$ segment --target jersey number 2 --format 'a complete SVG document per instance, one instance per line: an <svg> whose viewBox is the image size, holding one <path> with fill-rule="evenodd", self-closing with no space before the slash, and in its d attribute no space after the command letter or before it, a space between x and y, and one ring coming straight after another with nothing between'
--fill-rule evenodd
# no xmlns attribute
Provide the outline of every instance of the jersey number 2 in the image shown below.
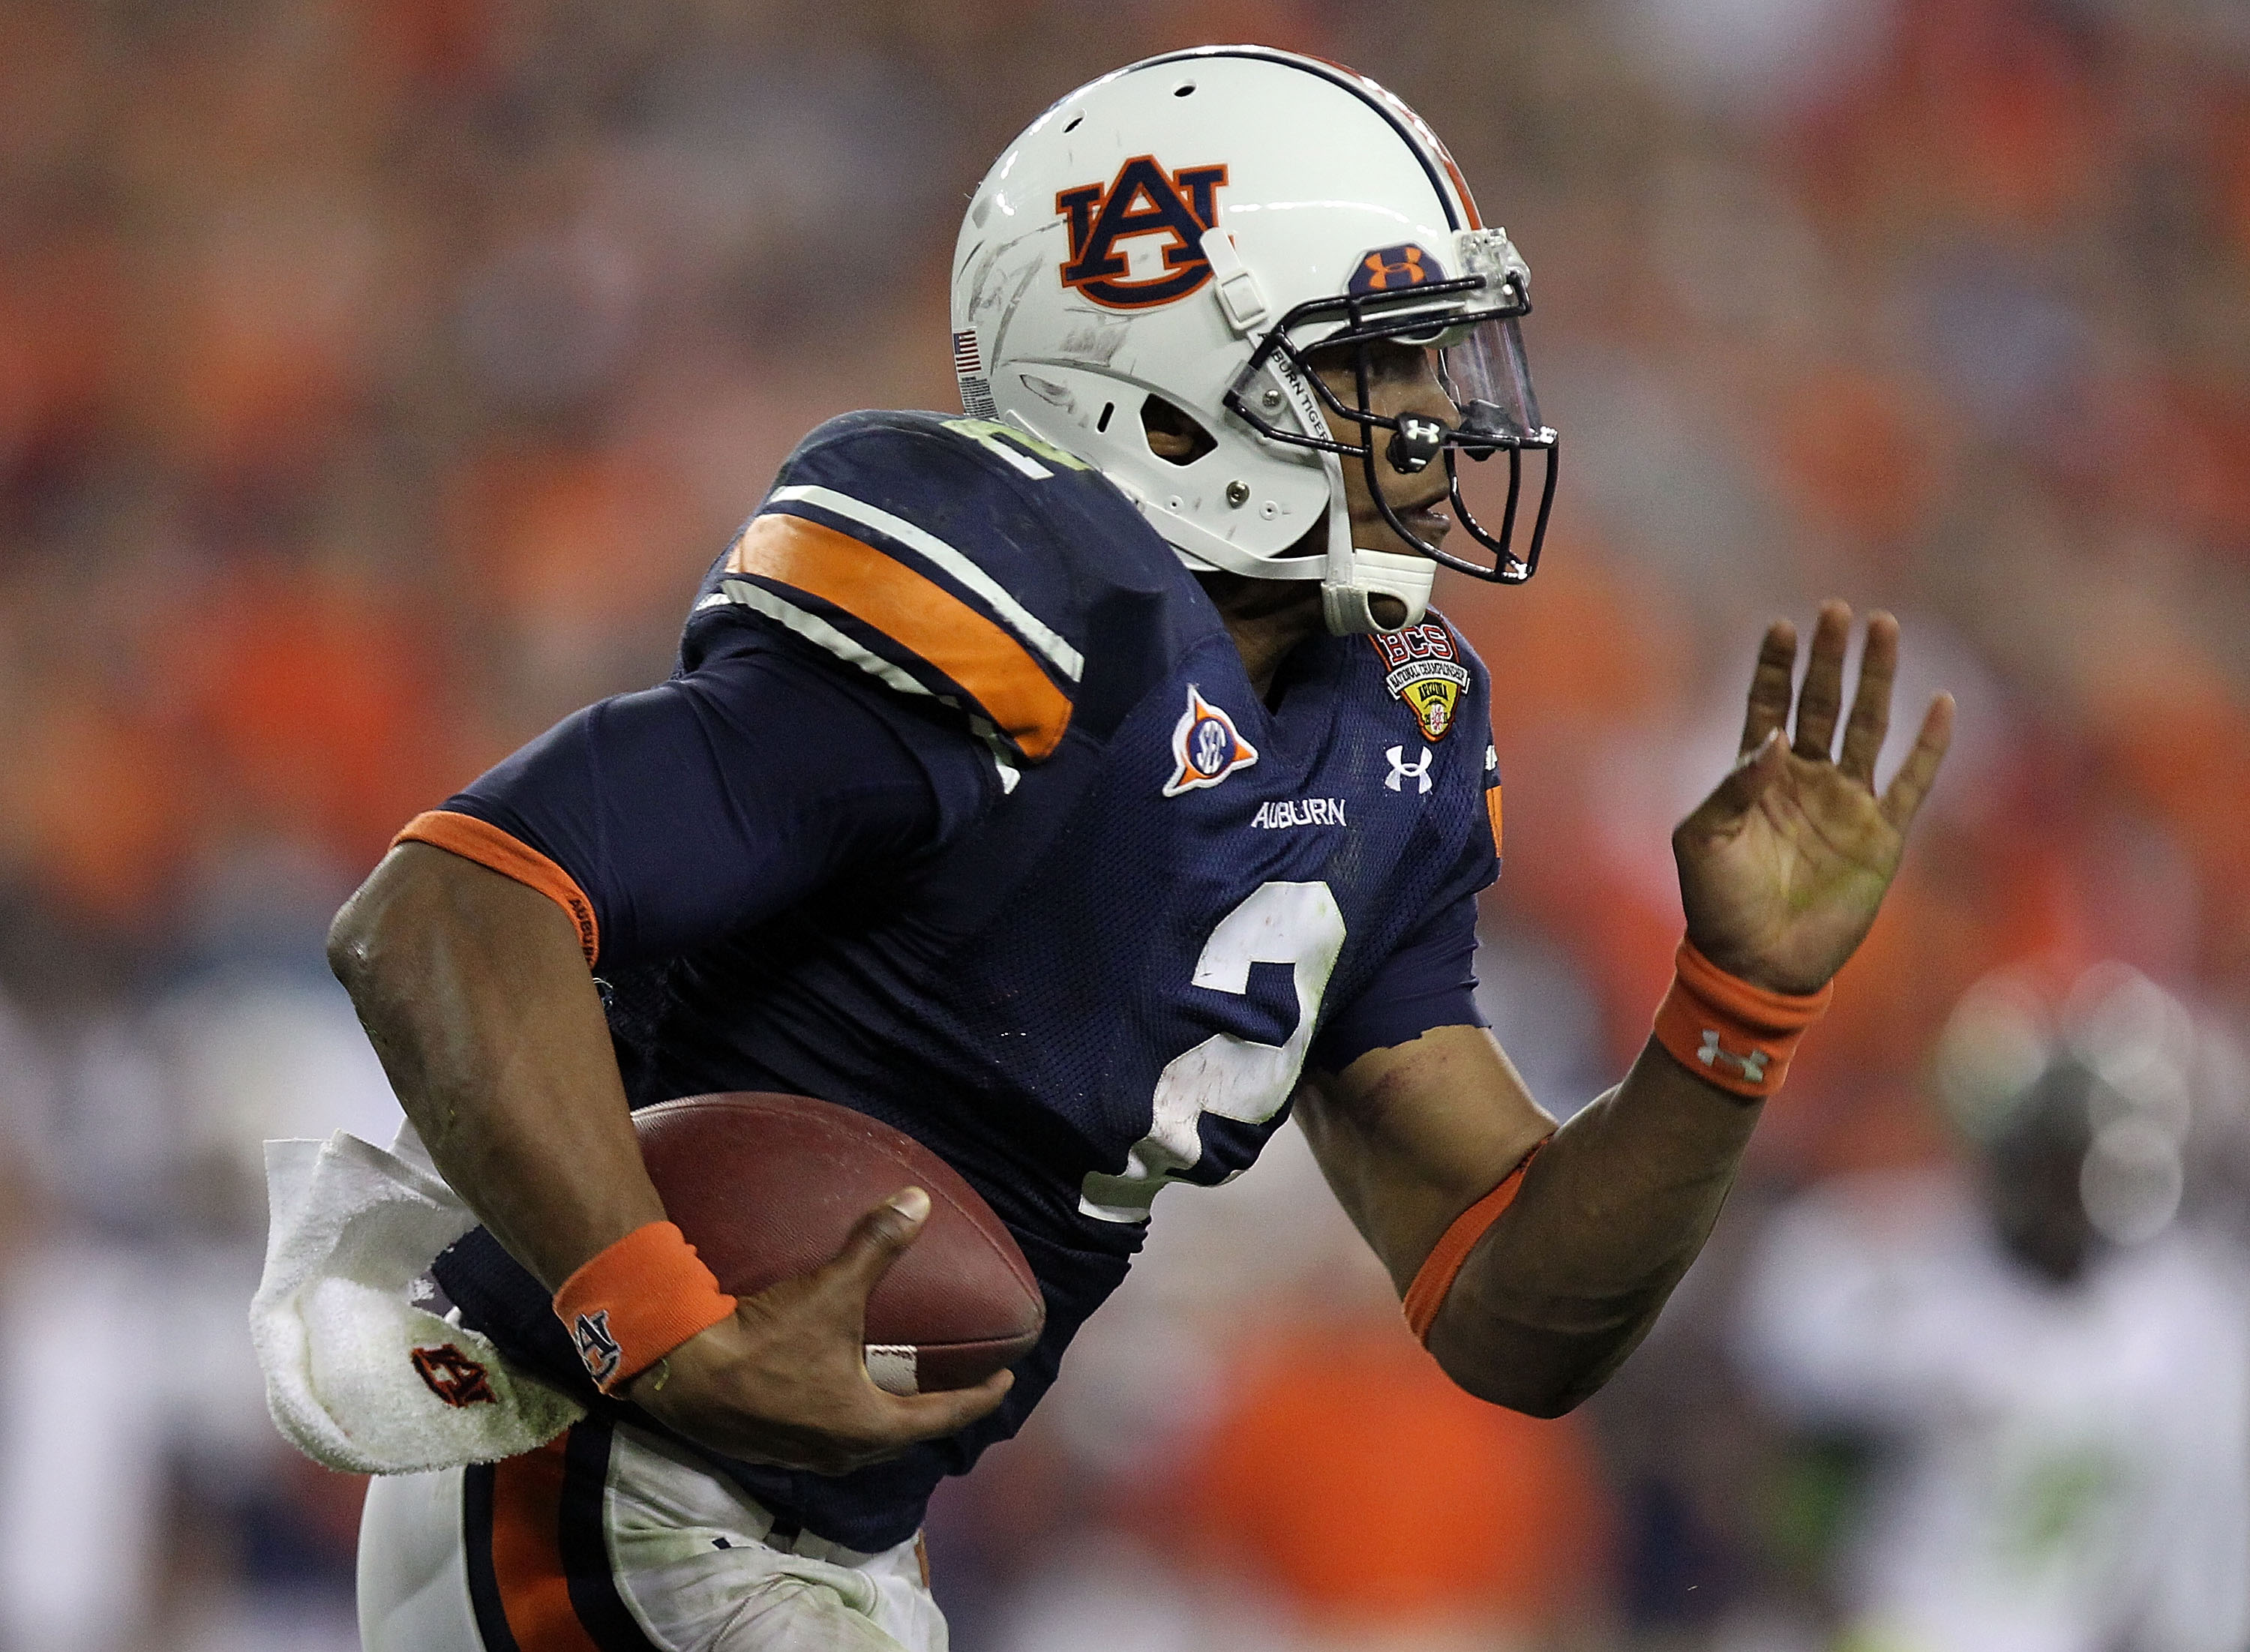
<svg viewBox="0 0 2250 1652"><path fill-rule="evenodd" d="M1083 1180L1080 1211L1100 1220L1125 1223L1146 1222L1156 1193L1201 1156L1198 1121L1206 1113L1249 1124L1263 1124L1280 1109L1294 1088L1326 988L1346 938L1345 920L1329 885L1317 882L1264 884L1220 921L1200 953L1191 978L1193 986L1239 996L1247 990L1251 966L1258 962L1292 965L1298 1014L1294 1029L1281 1045L1260 1043L1227 1032L1214 1034L1167 1063L1155 1089L1150 1131L1128 1153L1123 1174L1089 1173Z"/></svg>

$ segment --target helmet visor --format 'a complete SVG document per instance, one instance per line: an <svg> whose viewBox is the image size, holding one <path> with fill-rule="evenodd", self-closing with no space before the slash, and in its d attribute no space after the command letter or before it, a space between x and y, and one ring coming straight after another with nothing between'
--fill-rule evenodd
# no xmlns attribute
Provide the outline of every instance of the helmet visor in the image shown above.
<svg viewBox="0 0 2250 1652"><path fill-rule="evenodd" d="M1554 437L1543 425L1516 315L1486 317L1457 332L1454 339L1437 350L1439 375L1458 413L1459 444L1472 449L1549 445Z"/></svg>

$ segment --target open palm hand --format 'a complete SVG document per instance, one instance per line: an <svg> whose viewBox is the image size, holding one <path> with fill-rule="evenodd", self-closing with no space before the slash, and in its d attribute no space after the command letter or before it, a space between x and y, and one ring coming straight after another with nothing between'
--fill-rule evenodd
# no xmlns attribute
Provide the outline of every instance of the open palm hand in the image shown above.
<svg viewBox="0 0 2250 1652"><path fill-rule="evenodd" d="M1929 788L1951 738L1954 701L1942 693L1929 706L1912 751L1884 793L1874 791L1874 765L1887 734L1898 651L1898 623L1886 612L1871 615L1858 687L1839 755L1830 756L1842 699L1843 667L1852 616L1845 603L1831 601L1818 616L1805 681L1795 699L1795 740L1785 743L1797 648L1795 627L1777 620L1764 637L1748 701L1740 763L1675 830L1673 840L1690 941L1719 967L1761 986L1795 995L1816 991L1848 960L1870 927L1901 859L1907 831Z"/></svg>

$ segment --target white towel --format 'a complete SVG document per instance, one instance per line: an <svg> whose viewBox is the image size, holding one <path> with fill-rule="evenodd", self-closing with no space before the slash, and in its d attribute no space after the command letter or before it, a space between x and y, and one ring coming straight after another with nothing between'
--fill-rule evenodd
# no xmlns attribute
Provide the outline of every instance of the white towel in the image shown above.
<svg viewBox="0 0 2250 1652"><path fill-rule="evenodd" d="M476 1216L438 1175L409 1125L388 1153L340 1130L325 1143L280 1139L265 1144L271 1219L264 1275L250 1311L251 1331L275 1424L293 1444L326 1467L353 1473L402 1474L497 1460L539 1447L585 1414L572 1400L507 1367L489 1339L410 1301L409 1290L438 1252L476 1224Z"/></svg>

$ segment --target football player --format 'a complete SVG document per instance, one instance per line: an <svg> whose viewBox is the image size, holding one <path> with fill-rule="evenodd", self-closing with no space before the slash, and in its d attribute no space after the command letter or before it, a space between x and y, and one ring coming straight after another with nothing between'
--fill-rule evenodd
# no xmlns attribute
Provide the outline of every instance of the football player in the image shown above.
<svg viewBox="0 0 2250 1652"><path fill-rule="evenodd" d="M1293 1106L1336 1194L1398 1284L1412 1330L1472 1394L1543 1416L1568 1410L1625 1359L1703 1242L1763 1101L1874 915L1950 727L1942 699L1888 791L1874 788L1898 640L1876 615L1849 717L1840 702L1849 613L1824 607L1792 709L1793 630L1777 622L1757 660L1738 765L1674 834L1688 932L1653 1036L1622 1082L1557 1132L1480 1022L1472 998L1475 895L1496 877L1501 795L1483 668L1427 600L1439 564L1508 582L1533 574L1554 489L1556 434L1540 421L1520 337L1530 274L1424 123L1382 87L1332 64L1236 46L1151 59L1073 91L1013 142L972 197L953 266L953 352L966 415L860 412L811 432L697 595L671 680L579 712L413 823L336 921L331 955L436 1163L484 1222L436 1263L443 1291L516 1366L579 1396L588 1419L528 1456L376 1483L362 1533L362 1623L370 1649L942 1647L914 1541L931 1488L1022 1424L1079 1325L1124 1276L1161 1187L1239 1173ZM1045 1339L1018 1367L967 1392L897 1394L875 1387L862 1358L862 1304L929 1209L917 1188L869 1213L828 1266L747 1300L726 1297L670 1222L637 1153L632 1106L729 1089L796 1091L851 1105L914 1135L956 1167L1014 1232L1046 1297ZM1462 500L1461 463L1505 465L1508 506L1487 524Z"/></svg>

